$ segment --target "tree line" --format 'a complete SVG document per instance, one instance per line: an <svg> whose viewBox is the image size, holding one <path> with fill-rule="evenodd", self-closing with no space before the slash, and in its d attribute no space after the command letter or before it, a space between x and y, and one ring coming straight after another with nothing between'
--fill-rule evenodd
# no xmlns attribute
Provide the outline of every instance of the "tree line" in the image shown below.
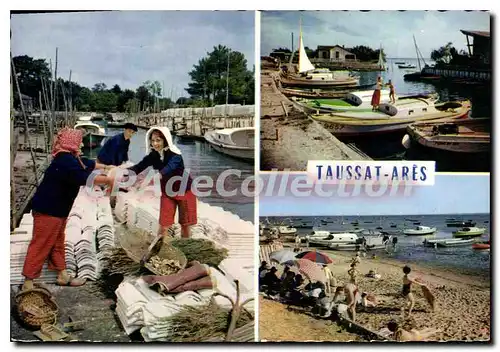
<svg viewBox="0 0 500 352"><path fill-rule="evenodd" d="M92 87L85 87L75 82L61 78L57 78L55 99L56 103L55 110L65 111L65 102L71 101L74 110L80 111L111 112L125 112L156 111L173 107L207 107L226 103L226 95L228 104L254 104L254 71L247 70L247 62L243 54L220 45L211 51L197 63L189 73L191 80L186 91L189 96L180 97L174 103L162 90L162 86L158 80L147 80L135 89L123 89L116 83L109 88L104 82L98 82ZM39 108L38 94L54 83L49 64L46 59L36 58L25 55L13 57L21 93L33 99L35 108ZM17 109L20 104L19 96L14 93L14 105ZM42 108L46 110L51 109L42 98ZM13 80L15 93L17 88Z"/></svg>
<svg viewBox="0 0 500 352"><path fill-rule="evenodd" d="M367 46L359 45L352 48L344 49L355 55L358 61L378 61L379 57L380 50L382 50L382 55L384 62L386 59L386 55L383 49L373 49ZM290 49L286 47L281 47L279 48L273 49L270 55L271 57L275 57L279 53L291 53ZM310 47L305 47L306 55L311 59L315 58L319 58L319 51L308 48ZM298 49L294 53L294 61L298 61Z"/></svg>

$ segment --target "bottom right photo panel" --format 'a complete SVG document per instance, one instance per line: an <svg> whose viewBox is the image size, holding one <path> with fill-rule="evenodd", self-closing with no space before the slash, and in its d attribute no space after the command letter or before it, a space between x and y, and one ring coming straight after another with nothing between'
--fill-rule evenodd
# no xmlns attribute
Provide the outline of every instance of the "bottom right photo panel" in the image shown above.
<svg viewBox="0 0 500 352"><path fill-rule="evenodd" d="M259 197L260 236L259 299L259 341L299 342L316 341L347 342L395 342L424 341L447 342L490 342L491 305L490 206L490 174L436 174L435 185L377 189L358 187L322 186L314 185L297 187L299 175L267 175L260 175L265 191Z"/></svg>

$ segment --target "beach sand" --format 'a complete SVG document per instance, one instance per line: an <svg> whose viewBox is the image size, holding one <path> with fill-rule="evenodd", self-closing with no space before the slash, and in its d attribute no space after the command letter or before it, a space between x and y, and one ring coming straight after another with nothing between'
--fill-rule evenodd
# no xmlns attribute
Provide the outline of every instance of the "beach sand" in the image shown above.
<svg viewBox="0 0 500 352"><path fill-rule="evenodd" d="M340 327L335 323L330 321L316 319L302 312L293 310L287 310L287 306L277 302L261 297L259 299L259 340L264 341L281 341L285 342L290 341L296 342L311 341L341 341L345 342L362 340L357 335L342 331Z"/></svg>
<svg viewBox="0 0 500 352"><path fill-rule="evenodd" d="M416 301L412 317L402 320L401 308L403 301L400 295L402 287L403 267L406 263L388 258L362 258L357 270L361 273L358 278L358 286L361 292L367 292L375 294L379 301L379 305L370 311L363 311L362 307L358 306L356 321L375 331L385 328L390 320L402 321L407 329L440 328L442 332L434 336L433 340L448 341L490 341L490 281L489 272L466 272L456 269L434 268L408 263L412 270L411 277L418 278L427 284L436 298L436 311L432 313L430 307L423 295L421 288L414 285L412 291ZM342 285L349 280L347 272L355 252L344 252L324 251L333 257L334 263L329 265L338 285ZM261 316L259 326L268 326L274 324L278 327L276 315L265 312L269 305L265 304L260 306ZM287 331L286 335L303 334L299 331L306 329L307 323L305 322L294 331ZM381 275L380 280L364 277L370 270L374 270ZM352 340L342 334L333 334L331 340L346 341ZM303 315L309 324L313 324L317 319ZM292 324L287 330L295 329Z"/></svg>

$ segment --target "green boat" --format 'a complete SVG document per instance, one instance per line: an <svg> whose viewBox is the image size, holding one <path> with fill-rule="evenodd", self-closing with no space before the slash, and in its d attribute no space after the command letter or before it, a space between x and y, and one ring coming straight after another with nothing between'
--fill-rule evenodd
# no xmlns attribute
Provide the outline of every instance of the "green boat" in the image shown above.
<svg viewBox="0 0 500 352"><path fill-rule="evenodd" d="M460 230L453 232L454 237L476 237L480 236L484 234L486 230L486 228L469 227L465 227Z"/></svg>
<svg viewBox="0 0 500 352"><path fill-rule="evenodd" d="M74 128L79 129L83 131L83 140L84 148L95 148L101 145L102 141L108 136L105 133L105 129L101 126L91 122L87 121L81 121L76 124Z"/></svg>

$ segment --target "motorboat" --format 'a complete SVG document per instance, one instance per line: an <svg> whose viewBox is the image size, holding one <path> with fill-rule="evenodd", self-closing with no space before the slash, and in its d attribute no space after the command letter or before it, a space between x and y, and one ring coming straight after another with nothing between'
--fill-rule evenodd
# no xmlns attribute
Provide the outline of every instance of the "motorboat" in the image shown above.
<svg viewBox="0 0 500 352"><path fill-rule="evenodd" d="M479 250L484 250L489 251L490 249L490 241L484 241L486 242L481 242L475 243L472 245L472 249Z"/></svg>
<svg viewBox="0 0 500 352"><path fill-rule="evenodd" d="M313 236L309 236L309 243L324 246L329 246L332 244L349 244L356 243L359 239L358 235L351 233L329 233L326 237Z"/></svg>
<svg viewBox="0 0 500 352"><path fill-rule="evenodd" d="M278 229L279 233L283 235L294 234L297 232L297 229L293 227L285 226L279 226Z"/></svg>
<svg viewBox="0 0 500 352"><path fill-rule="evenodd" d="M363 245L363 238L358 238L356 242L350 243L331 243L327 246L332 250L351 251L359 251L364 249L367 250L376 250L385 249L391 238L388 236L383 237L379 236L377 237L372 237L364 238L365 242L366 241Z"/></svg>
<svg viewBox="0 0 500 352"><path fill-rule="evenodd" d="M438 230L434 227L420 226L416 226L416 228L412 229L404 229L403 232L406 235L412 236L410 235L418 236L429 235L434 233Z"/></svg>
<svg viewBox="0 0 500 352"><path fill-rule="evenodd" d="M474 240L473 239L453 238L448 238L446 239L427 239L423 241L424 246L429 247L454 247L467 245L472 244Z"/></svg>
<svg viewBox="0 0 500 352"><path fill-rule="evenodd" d="M349 93L342 99L305 99L295 98L294 100L308 110L328 112L329 111L372 111L371 100L374 90L368 90L366 91L358 91ZM381 102L390 102L389 90L381 90Z"/></svg>
<svg viewBox="0 0 500 352"><path fill-rule="evenodd" d="M80 121L75 124L74 129L78 129L83 131L83 143L85 148L94 148L101 145L102 141L107 137L105 130L102 126L89 121Z"/></svg>
<svg viewBox="0 0 500 352"><path fill-rule="evenodd" d="M486 229L486 228L469 227L465 227L461 229L452 233L456 237L477 237L481 236L485 233Z"/></svg>
<svg viewBox="0 0 500 352"><path fill-rule="evenodd" d="M470 220L466 221L456 220L454 221L447 221L447 227L472 227L476 225L476 222L474 222Z"/></svg>
<svg viewBox="0 0 500 352"><path fill-rule="evenodd" d="M244 127L242 128L235 128L216 130L206 132L204 136L205 140L218 152L240 159L254 161L254 154L255 144L254 146L255 131L255 127Z"/></svg>
<svg viewBox="0 0 500 352"><path fill-rule="evenodd" d="M372 134L405 131L409 125L418 122L448 122L457 120L467 118L471 107L469 100L437 103L437 95L430 95L399 98L394 104L388 103L381 103L376 111L355 111L333 112L326 114L312 114L311 117L322 124L328 131L337 136L355 136L363 134Z"/></svg>

